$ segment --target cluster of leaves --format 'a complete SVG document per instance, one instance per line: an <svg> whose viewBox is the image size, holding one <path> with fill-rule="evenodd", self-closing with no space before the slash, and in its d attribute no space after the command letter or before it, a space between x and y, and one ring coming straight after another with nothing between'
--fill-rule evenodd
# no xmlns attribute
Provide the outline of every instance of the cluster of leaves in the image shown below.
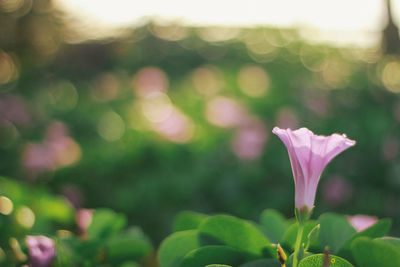
<svg viewBox="0 0 400 267"><path fill-rule="evenodd" d="M278 212L270 208L262 212L259 222L246 221L229 215L221 215L209 216L199 213L186 211L179 214L174 223L174 232L162 242L158 254L161 267L190 267L220 264L231 266L252 267L265 266L281 266L277 252L278 244L282 247L280 251L284 251L283 255L290 255L285 262L286 266L291 266L298 225L294 218L287 220ZM332 213L324 213L316 220L311 220L306 223L302 238L303 248L301 252L299 266L321 266L329 255L329 265L346 267L351 266L400 266L400 239L386 236L391 226L391 221L387 219L382 219L363 231L357 232L350 224L345 216Z"/></svg>
<svg viewBox="0 0 400 267"><path fill-rule="evenodd" d="M47 191L21 184L0 176L0 194L2 198L0 203L0 266L15 266L29 261L29 250L25 241L27 235L44 235L54 239L56 248L56 258L53 266L125 266L140 266L138 262L151 266L151 258L153 247L151 242L138 226L127 226L127 220L125 215L115 212L110 209L98 209L93 212L90 223L84 234L80 233L75 222L75 211L72 207L64 198L55 196ZM1 214L1 213L7 211L7 214ZM6 196L7 202L3 201Z"/></svg>
<svg viewBox="0 0 400 267"><path fill-rule="evenodd" d="M27 185L23 186L22 184L4 177L0 177L0 195L2 199L0 206L0 266L15 266L17 263L26 262L28 257L26 245L24 240L27 235L34 234L38 234L50 236L58 229L67 227L73 225L74 221L74 212L71 206L61 197L53 195L43 188L39 188ZM5 196L8 201L4 201Z"/></svg>
<svg viewBox="0 0 400 267"><path fill-rule="evenodd" d="M58 238L58 245L57 249L59 253L58 259L58 266L122 266L126 267L131 266L140 266L136 261L144 260L145 257L150 255L153 249L150 241L138 227L130 227L126 229L126 220L125 216L108 209L99 209L94 212L90 226L88 228L86 238L79 238L73 235L67 235Z"/></svg>

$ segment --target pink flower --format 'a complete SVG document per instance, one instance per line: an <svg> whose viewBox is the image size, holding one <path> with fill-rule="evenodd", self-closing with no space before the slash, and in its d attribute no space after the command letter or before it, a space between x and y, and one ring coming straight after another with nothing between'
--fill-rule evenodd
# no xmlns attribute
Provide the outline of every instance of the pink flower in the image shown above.
<svg viewBox="0 0 400 267"><path fill-rule="evenodd" d="M292 168L295 184L295 206L301 211L306 210L308 213L313 207L317 188L320 177L327 164L336 156L351 146L355 145L355 141L348 139L345 135L333 134L329 136L324 136L316 135L306 128L301 128L297 130L286 129L286 130L275 127L272 132L280 138L287 148Z"/></svg>
<svg viewBox="0 0 400 267"><path fill-rule="evenodd" d="M268 137L267 130L265 126L260 120L256 119L251 119L247 124L240 127L237 131L234 137L232 144L234 152L240 159L245 160L253 160L261 156L264 148L264 145Z"/></svg>
<svg viewBox="0 0 400 267"><path fill-rule="evenodd" d="M52 266L52 264L56 255L55 246L54 241L48 237L42 236L26 236L26 243L28 247L29 251L29 261L31 267L48 267Z"/></svg>
<svg viewBox="0 0 400 267"><path fill-rule="evenodd" d="M322 196L325 201L329 204L335 206L342 204L346 202L351 198L353 190L352 186L347 180L340 176L336 175L330 177L323 183L322 188Z"/></svg>
<svg viewBox="0 0 400 267"><path fill-rule="evenodd" d="M92 209L78 209L76 213L76 222L82 236L86 236L87 234L87 230L92 221L92 217L94 210Z"/></svg>
<svg viewBox="0 0 400 267"><path fill-rule="evenodd" d="M351 225L355 228L357 232L360 232L370 227L375 224L378 220L378 218L373 216L363 215L356 215L352 216L346 216Z"/></svg>

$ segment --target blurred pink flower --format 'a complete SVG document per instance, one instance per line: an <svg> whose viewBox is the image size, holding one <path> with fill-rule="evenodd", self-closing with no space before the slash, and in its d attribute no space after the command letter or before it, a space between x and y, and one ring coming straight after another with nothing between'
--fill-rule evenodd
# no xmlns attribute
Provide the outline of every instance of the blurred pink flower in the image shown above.
<svg viewBox="0 0 400 267"><path fill-rule="evenodd" d="M348 201L352 194L352 188L351 184L342 177L340 176L333 176L328 179L323 183L322 188L322 196L325 201L331 205L339 205L347 201Z"/></svg>
<svg viewBox="0 0 400 267"><path fill-rule="evenodd" d="M272 132L280 138L287 148L292 168L295 184L295 206L301 211L309 212L313 207L317 188L320 177L327 164L337 155L351 146L355 145L355 141L349 139L344 135L334 134L327 136L316 135L306 128L301 128L297 130L286 129L286 130L275 127Z"/></svg>
<svg viewBox="0 0 400 267"><path fill-rule="evenodd" d="M191 119L176 108L173 108L171 113L168 117L161 121L153 124L153 129L165 138L173 142L180 143L187 143L192 140L194 133L194 125Z"/></svg>
<svg viewBox="0 0 400 267"><path fill-rule="evenodd" d="M61 138L63 138L67 136L68 134L68 132L65 125L62 122L56 121L52 123L47 129L45 138L47 142L56 142Z"/></svg>
<svg viewBox="0 0 400 267"><path fill-rule="evenodd" d="M81 150L79 145L71 138L67 134L66 126L60 122L54 122L49 127L46 133L45 140L40 143L27 143L25 146L22 157L22 162L24 166L30 173L33 178L39 173L47 171L51 171L61 167L67 166L72 164L79 160L81 155Z"/></svg>
<svg viewBox="0 0 400 267"><path fill-rule="evenodd" d="M82 236L86 236L87 232L87 229L91 223L92 217L94 210L90 209L78 209L76 213L76 222L79 229L80 233Z"/></svg>
<svg viewBox="0 0 400 267"><path fill-rule="evenodd" d="M75 185L67 185L62 188L62 194L66 199L70 205L76 209L78 209L83 206L82 205L84 200L84 197L79 187Z"/></svg>
<svg viewBox="0 0 400 267"><path fill-rule="evenodd" d="M91 90L91 96L95 101L100 102L106 102L115 99L119 93L120 88L120 82L116 76L112 73L102 73L95 78L92 83Z"/></svg>
<svg viewBox="0 0 400 267"><path fill-rule="evenodd" d="M399 152L400 145L398 140L395 138L385 138L382 145L382 153L386 161L394 160L397 156Z"/></svg>
<svg viewBox="0 0 400 267"><path fill-rule="evenodd" d="M319 116L323 117L327 115L329 110L330 105L328 97L328 93L323 91L324 90L319 90L311 89L312 88L304 90L303 97L303 105L311 111L318 115Z"/></svg>
<svg viewBox="0 0 400 267"><path fill-rule="evenodd" d="M26 243L28 247L29 251L29 261L31 267L50 267L56 255L55 246L54 241L48 237L42 236L26 236Z"/></svg>
<svg viewBox="0 0 400 267"><path fill-rule="evenodd" d="M232 143L233 149L236 155L240 158L244 160L253 160L259 157L263 151L264 145L268 136L266 127L262 122L258 120L254 120L253 122L248 125L239 128L236 133Z"/></svg>
<svg viewBox="0 0 400 267"><path fill-rule="evenodd" d="M55 166L55 162L52 156L48 151L47 147L41 144L27 143L24 149L22 158L22 162L25 168L29 170L34 177L38 173L42 172L46 170L52 170Z"/></svg>
<svg viewBox="0 0 400 267"><path fill-rule="evenodd" d="M276 125L281 128L297 128L299 123L299 119L297 113L292 109L288 107L282 107L278 112L276 119Z"/></svg>
<svg viewBox="0 0 400 267"><path fill-rule="evenodd" d="M31 117L26 106L26 104L23 98L18 96L12 95L7 95L0 98L0 120L3 119L10 121L18 125L26 125L30 123L31 119Z"/></svg>
<svg viewBox="0 0 400 267"><path fill-rule="evenodd" d="M140 97L146 97L155 92L166 92L168 87L168 78L166 74L160 69L156 67L145 67L140 70L134 77L132 83L133 81L133 86L136 94Z"/></svg>
<svg viewBox="0 0 400 267"><path fill-rule="evenodd" d="M243 106L238 102L234 99L225 97L216 97L207 102L206 106L205 115L207 120L212 124L219 127L226 128L230 128L240 126L245 121L248 116L247 112Z"/></svg>
<svg viewBox="0 0 400 267"><path fill-rule="evenodd" d="M363 215L356 215L352 216L346 216L351 225L358 231L356 232L360 232L370 227L375 224L378 220L378 218L373 216Z"/></svg>

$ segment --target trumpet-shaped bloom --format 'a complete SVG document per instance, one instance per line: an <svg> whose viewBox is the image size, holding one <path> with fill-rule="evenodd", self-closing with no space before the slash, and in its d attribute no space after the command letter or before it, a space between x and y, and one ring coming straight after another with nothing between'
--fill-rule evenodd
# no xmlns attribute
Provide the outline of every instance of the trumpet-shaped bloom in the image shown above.
<svg viewBox="0 0 400 267"><path fill-rule="evenodd" d="M327 136L316 135L306 128L301 128L297 130L286 129L286 130L275 127L272 132L278 136L285 145L288 151L292 168L295 184L295 206L301 211L306 209L310 212L313 207L317 188L320 177L327 164L336 156L351 146L355 145L355 141L348 139L346 135L334 134Z"/></svg>
<svg viewBox="0 0 400 267"><path fill-rule="evenodd" d="M42 236L26 236L26 243L28 247L29 251L29 261L31 267L48 267L52 266L52 262L53 262L56 255L55 246L54 241L48 237Z"/></svg>

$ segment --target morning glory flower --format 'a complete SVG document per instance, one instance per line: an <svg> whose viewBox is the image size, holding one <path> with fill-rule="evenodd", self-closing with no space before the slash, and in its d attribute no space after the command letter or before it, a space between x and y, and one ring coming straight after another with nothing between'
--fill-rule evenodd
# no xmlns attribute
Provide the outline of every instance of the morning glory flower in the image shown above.
<svg viewBox="0 0 400 267"><path fill-rule="evenodd" d="M42 236L26 236L26 243L28 247L29 251L29 259L30 267L48 267L52 266L52 264L56 255L55 246L54 241L48 237Z"/></svg>
<svg viewBox="0 0 400 267"><path fill-rule="evenodd" d="M333 158L348 148L355 145L355 141L348 139L345 134L340 135L335 133L329 136L316 135L307 128L302 128L293 131L290 129L282 129L275 127L272 132L278 136L285 145L288 151L295 183L295 206L302 213L309 213L314 206L315 197L318 184L321 175L324 169Z"/></svg>

